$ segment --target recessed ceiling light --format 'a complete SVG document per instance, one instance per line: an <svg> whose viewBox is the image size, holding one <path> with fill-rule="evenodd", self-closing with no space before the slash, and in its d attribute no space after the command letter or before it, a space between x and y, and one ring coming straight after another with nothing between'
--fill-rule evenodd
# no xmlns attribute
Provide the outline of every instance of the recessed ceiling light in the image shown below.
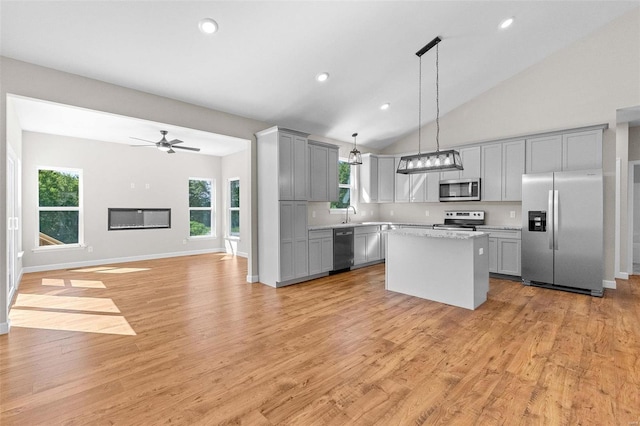
<svg viewBox="0 0 640 426"><path fill-rule="evenodd" d="M514 18L512 17L506 19L501 22L500 27L501 29L505 29L509 27L513 24L514 20Z"/></svg>
<svg viewBox="0 0 640 426"><path fill-rule="evenodd" d="M329 73L325 72L321 73L316 76L316 80L319 82L323 82L327 80L329 77Z"/></svg>
<svg viewBox="0 0 640 426"><path fill-rule="evenodd" d="M390 108L390 103L385 103L380 106L381 111L382 110L386 110Z"/></svg>
<svg viewBox="0 0 640 426"><path fill-rule="evenodd" d="M200 31L206 34L211 34L215 33L218 29L218 25L215 20L214 20L210 18L204 18L200 20L198 24Z"/></svg>

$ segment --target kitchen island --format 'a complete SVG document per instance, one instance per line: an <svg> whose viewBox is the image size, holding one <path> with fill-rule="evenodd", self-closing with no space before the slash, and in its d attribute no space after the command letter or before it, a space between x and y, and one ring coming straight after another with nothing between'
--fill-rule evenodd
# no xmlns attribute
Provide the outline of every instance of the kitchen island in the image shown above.
<svg viewBox="0 0 640 426"><path fill-rule="evenodd" d="M386 241L386 289L388 290L473 310L486 301L489 284L489 268L488 235L482 232L404 228L388 231Z"/></svg>

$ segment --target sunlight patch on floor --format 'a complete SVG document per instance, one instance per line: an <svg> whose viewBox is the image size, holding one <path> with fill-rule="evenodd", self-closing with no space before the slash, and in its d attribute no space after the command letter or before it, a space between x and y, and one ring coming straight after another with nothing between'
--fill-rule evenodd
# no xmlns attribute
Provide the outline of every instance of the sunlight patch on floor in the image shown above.
<svg viewBox="0 0 640 426"><path fill-rule="evenodd" d="M12 327L36 328L40 329L108 334L125 335L137 335L123 316L73 313L20 309L12 308L9 315Z"/></svg>
<svg viewBox="0 0 640 426"><path fill-rule="evenodd" d="M146 271L150 269L151 268L109 268L111 269L104 270L94 271L98 273L121 274L134 272L145 271Z"/></svg>
<svg viewBox="0 0 640 426"><path fill-rule="evenodd" d="M71 279L70 282L72 287L81 288L100 288L105 289L106 287L102 281L96 280L75 280Z"/></svg>
<svg viewBox="0 0 640 426"><path fill-rule="evenodd" d="M120 274L150 270L150 268L136 268L114 267L94 267L90 268L74 269L69 272L88 272L105 273Z"/></svg>
<svg viewBox="0 0 640 426"><path fill-rule="evenodd" d="M70 287L81 288L98 288L105 289L106 287L102 281L96 280L69 280ZM42 278L42 285L44 286L67 287L65 279L60 279Z"/></svg>
<svg viewBox="0 0 640 426"><path fill-rule="evenodd" d="M39 308L44 309L67 310L110 313L121 313L115 304L112 299L108 298L83 297L67 296L56 296L32 294L28 294L20 293L17 298L13 308Z"/></svg>
<svg viewBox="0 0 640 426"><path fill-rule="evenodd" d="M98 266L100 267L95 267L79 269L75 269L70 271L71 272L94 272L101 271L109 269L118 269L115 267L110 267Z"/></svg>

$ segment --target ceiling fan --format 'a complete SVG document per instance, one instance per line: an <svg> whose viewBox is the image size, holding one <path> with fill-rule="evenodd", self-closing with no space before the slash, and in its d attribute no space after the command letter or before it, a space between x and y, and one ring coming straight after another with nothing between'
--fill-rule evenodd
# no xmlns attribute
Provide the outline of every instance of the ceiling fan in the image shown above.
<svg viewBox="0 0 640 426"><path fill-rule="evenodd" d="M176 139L169 141L166 138L168 131L164 130L161 130L162 138L160 141L156 142L151 141L135 137L130 137L133 139L139 140L153 144L156 148L169 154L175 153L173 148L199 152L200 148L189 147L185 146L175 146L178 144L182 143L183 141ZM135 147L153 147L150 145L129 145Z"/></svg>

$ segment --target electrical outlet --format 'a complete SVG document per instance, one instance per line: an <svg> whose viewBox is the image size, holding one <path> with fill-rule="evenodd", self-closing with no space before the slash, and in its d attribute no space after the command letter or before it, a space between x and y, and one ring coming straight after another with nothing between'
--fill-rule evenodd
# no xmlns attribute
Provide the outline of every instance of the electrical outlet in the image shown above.
<svg viewBox="0 0 640 426"><path fill-rule="evenodd" d="M484 250L481 246L481 248L479 248L479 255L483 255L484 254Z"/></svg>
<svg viewBox="0 0 640 426"><path fill-rule="evenodd" d="M93 248L92 246L88 246L87 249L88 252L91 253L93 252Z"/></svg>
<svg viewBox="0 0 640 426"><path fill-rule="evenodd" d="M316 218L316 212L314 209L312 212L312 218Z"/></svg>
<svg viewBox="0 0 640 426"><path fill-rule="evenodd" d="M150 189L150 184L148 183L146 183L145 186L146 189Z"/></svg>
<svg viewBox="0 0 640 426"><path fill-rule="evenodd" d="M390 212L390 216L394 216L394 212L392 209Z"/></svg>
<svg viewBox="0 0 640 426"><path fill-rule="evenodd" d="M183 239L182 242L183 245L186 245L187 243L187 239Z"/></svg>
<svg viewBox="0 0 640 426"><path fill-rule="evenodd" d="M135 189L135 183L131 183L130 186L131 189Z"/></svg>
<svg viewBox="0 0 640 426"><path fill-rule="evenodd" d="M425 216L428 217L430 216L430 214L429 210L425 210Z"/></svg>
<svg viewBox="0 0 640 426"><path fill-rule="evenodd" d="M510 218L515 218L516 216L516 211L510 211Z"/></svg>

